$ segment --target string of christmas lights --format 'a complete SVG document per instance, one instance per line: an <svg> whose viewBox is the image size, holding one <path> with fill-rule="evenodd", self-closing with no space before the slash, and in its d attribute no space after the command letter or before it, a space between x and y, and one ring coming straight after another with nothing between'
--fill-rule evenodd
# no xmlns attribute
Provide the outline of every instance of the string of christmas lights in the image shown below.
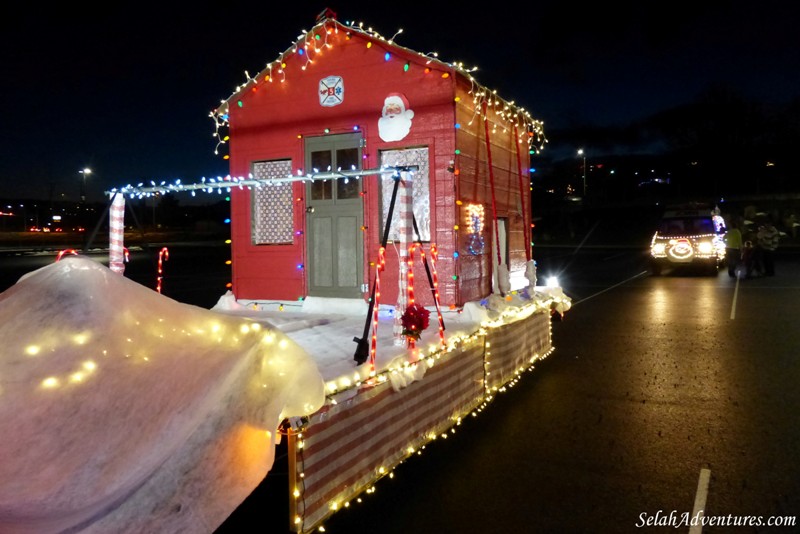
<svg viewBox="0 0 800 534"><path fill-rule="evenodd" d="M183 192L229 193L233 188L251 189L296 182L306 183L316 181L355 178L374 175L395 175L404 169L400 167L390 166L383 166L379 168L359 170L359 169L318 172L303 174L302 170L298 170L296 175L291 174L281 177L273 177L266 179L257 179L251 174L246 177L234 177L230 175L208 179L203 177L200 182L185 184L179 179L169 185L165 180L157 184L152 180L148 186L142 182L134 186L130 184L119 188L115 188L105 192L109 196L115 193L120 193L131 198L143 198L170 193Z"/></svg>
<svg viewBox="0 0 800 534"><path fill-rule="evenodd" d="M349 508L353 502L358 503L363 503L362 494L370 495L376 492L376 484L385 477L393 478L396 471L407 459L415 455L421 455L430 443L453 436L462 424L466 416L477 417L494 401L498 394L506 392L521 380L523 373L533 371L536 363L543 360L553 353L555 348L551 347L542 353L532 353L514 372L514 376L503 385L495 388L486 387L483 399L480 404L464 413L455 416L449 425L443 428L439 427L424 431L404 449L404 455L398 460L394 462L386 462L374 469L375 477L373 481L359 492L346 500L334 497L328 503L328 509L333 513L345 508ZM471 335L463 338L459 343L462 350L466 346L476 343L482 343L487 366L490 353L490 343L485 340L488 332L492 327L487 325ZM304 447L303 434L299 433L295 435L298 440L298 449L302 451ZM296 499L300 499L304 496L299 490L295 490L292 495ZM433 366L433 356L419 363ZM304 518L299 514L294 517L295 524L301 524ZM321 532L325 532L325 527L321 523L316 528ZM552 337L552 322L548 327ZM536 313L528 308L527 312ZM511 314L503 314L508 318Z"/></svg>
<svg viewBox="0 0 800 534"><path fill-rule="evenodd" d="M431 252L431 267L433 283L433 289L437 314L439 325L439 331L440 343L442 347L446 347L446 344L444 332L444 323L440 305L440 300L438 284L438 276L436 266L438 259L438 249L435 243L430 246Z"/></svg>
<svg viewBox="0 0 800 534"><path fill-rule="evenodd" d="M373 313L373 328L371 342L371 347L369 364L373 372L375 369L375 362L377 350L377 331L379 315L379 307L381 291L380 286L380 274L385 268L385 248L381 246L378 253L378 261L376 266L375 283L375 289Z"/></svg>
<svg viewBox="0 0 800 534"><path fill-rule="evenodd" d="M512 101L508 102L498 96L496 92L481 85L472 74L478 67L467 68L460 62L447 62L439 60L436 52L423 53L398 45L393 39L404 30L398 30L389 40L370 27L365 29L363 23L341 22L326 13L310 31L303 30L293 43L273 61L266 64L264 68L253 77L245 70L246 81L237 87L227 99L221 101L219 106L209 113L215 127L213 135L217 140L214 154L219 154L220 147L227 144L230 139L226 132L229 126L230 106L245 107L241 97L245 91L257 91L262 87L275 81L275 71L280 75L279 84L286 80L288 70L296 63L302 72L313 64L315 59L343 41L350 41L355 35L364 40L367 49L374 48L384 55L384 59L389 65L396 49L417 58L417 65L423 68L426 74L436 71L445 79L453 73L463 76L470 84L470 93L473 98L473 120L479 116L487 116L490 107L498 120L493 127L496 131L499 123L503 124L504 133L511 125L526 133L519 136L531 146L535 141L541 150L547 142L543 130L543 122L532 118L529 112ZM412 67L411 62L402 60L402 70L407 73Z"/></svg>

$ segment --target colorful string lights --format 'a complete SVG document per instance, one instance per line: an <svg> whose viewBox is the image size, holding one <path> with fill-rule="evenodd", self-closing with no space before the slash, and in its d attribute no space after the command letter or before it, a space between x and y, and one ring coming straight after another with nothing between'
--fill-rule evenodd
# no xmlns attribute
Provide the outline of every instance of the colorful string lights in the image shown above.
<svg viewBox="0 0 800 534"><path fill-rule="evenodd" d="M234 93L209 114L215 125L214 137L218 140L214 152L218 154L220 147L228 142L226 131L229 125L229 106L234 102L240 107L244 107L241 98L249 88L273 82L275 69L281 76L281 82L286 80L287 73L296 64L301 72L305 71L323 51L346 43L356 36L364 40L367 49L377 48L387 64L392 64L398 50L405 55L410 54L415 57L414 61L402 60L402 70L407 72L418 66L427 74L438 69L442 78L449 78L453 73L463 76L471 86L473 119L477 116L485 115L489 106L503 125L503 132L512 126L525 133L518 138L528 144L539 143L540 151L547 141L543 134L543 122L533 119L528 111L512 102L508 102L497 96L497 92L483 86L472 75L478 67L467 68L460 62L446 62L438 59L438 53L424 54L399 45L393 39L403 31L396 32L392 38L387 39L371 28L364 29L363 23L340 22L333 17L331 13L322 18L311 30L302 32L295 42L257 74L253 77L245 70L246 81L235 88ZM499 124L495 122L494 126L495 132Z"/></svg>

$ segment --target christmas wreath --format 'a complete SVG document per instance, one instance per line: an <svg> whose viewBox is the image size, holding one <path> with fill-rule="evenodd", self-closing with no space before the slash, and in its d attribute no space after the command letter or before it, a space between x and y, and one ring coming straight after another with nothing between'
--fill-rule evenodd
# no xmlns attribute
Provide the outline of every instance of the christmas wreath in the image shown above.
<svg viewBox="0 0 800 534"><path fill-rule="evenodd" d="M402 316L401 321L403 328L402 335L418 340L421 334L429 325L429 319L430 311L416 303L408 306Z"/></svg>

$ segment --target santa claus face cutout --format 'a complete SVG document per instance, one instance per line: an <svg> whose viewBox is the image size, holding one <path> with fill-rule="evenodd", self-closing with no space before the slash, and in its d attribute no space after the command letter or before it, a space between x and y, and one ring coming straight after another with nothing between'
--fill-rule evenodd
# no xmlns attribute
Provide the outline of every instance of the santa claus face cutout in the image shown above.
<svg viewBox="0 0 800 534"><path fill-rule="evenodd" d="M378 121L378 129L380 138L384 141L388 142L401 140L407 136L410 130L414 113L409 107L408 102L404 95L397 93L391 93L385 99L381 117Z"/></svg>

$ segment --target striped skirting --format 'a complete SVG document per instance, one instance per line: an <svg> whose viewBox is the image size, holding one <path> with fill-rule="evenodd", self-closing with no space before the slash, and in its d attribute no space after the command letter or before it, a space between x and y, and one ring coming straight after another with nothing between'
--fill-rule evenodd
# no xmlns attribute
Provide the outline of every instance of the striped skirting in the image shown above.
<svg viewBox="0 0 800 534"><path fill-rule="evenodd" d="M372 485L422 446L453 426L493 394L492 389L516 377L521 367L528 368L536 358L545 356L551 349L549 312L544 311L502 327L441 355L420 379L397 391L387 382L361 389L348 400L334 404L330 402L311 416L305 428L289 440L292 530L304 533L311 532L325 519Z"/></svg>
<svg viewBox="0 0 800 534"><path fill-rule="evenodd" d="M486 336L487 390L492 392L514 379L523 371L527 369L538 359L545 357L551 350L552 345L550 317L548 313L535 313L529 317L489 331Z"/></svg>

